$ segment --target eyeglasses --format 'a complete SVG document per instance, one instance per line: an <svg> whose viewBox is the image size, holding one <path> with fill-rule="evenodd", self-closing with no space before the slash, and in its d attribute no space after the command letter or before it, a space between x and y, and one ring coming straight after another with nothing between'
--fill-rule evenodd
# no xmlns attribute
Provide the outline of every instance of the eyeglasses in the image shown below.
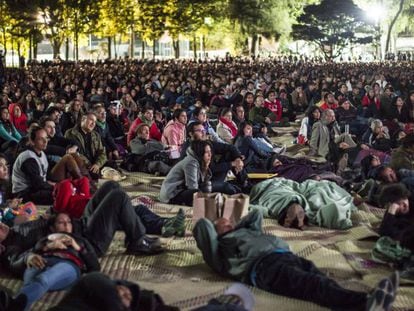
<svg viewBox="0 0 414 311"><path fill-rule="evenodd" d="M206 133L206 130L204 129L194 129L194 132L199 132Z"/></svg>

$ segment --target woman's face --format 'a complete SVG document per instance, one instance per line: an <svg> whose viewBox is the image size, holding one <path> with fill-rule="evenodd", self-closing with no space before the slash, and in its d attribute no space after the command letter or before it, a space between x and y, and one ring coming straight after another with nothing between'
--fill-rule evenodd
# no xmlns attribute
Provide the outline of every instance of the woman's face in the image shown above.
<svg viewBox="0 0 414 311"><path fill-rule="evenodd" d="M206 122L207 119L207 115L205 110L203 110L205 109L201 110L197 117L199 121L203 123Z"/></svg>
<svg viewBox="0 0 414 311"><path fill-rule="evenodd" d="M372 88L371 91L370 89L368 93L369 97L374 97L375 92L374 91Z"/></svg>
<svg viewBox="0 0 414 311"><path fill-rule="evenodd" d="M263 97L259 97L261 96L257 97L255 102L255 106L260 108L261 107L263 106L263 101L264 103Z"/></svg>
<svg viewBox="0 0 414 311"><path fill-rule="evenodd" d="M396 101L396 106L398 107L402 107L404 103L401 97L398 97Z"/></svg>
<svg viewBox="0 0 414 311"><path fill-rule="evenodd" d="M243 130L244 136L252 136L252 126L250 125L246 125Z"/></svg>
<svg viewBox="0 0 414 311"><path fill-rule="evenodd" d="M143 128L142 126L140 133L137 134L139 138L146 139L144 140L149 140L150 136L150 131L149 127L145 126Z"/></svg>
<svg viewBox="0 0 414 311"><path fill-rule="evenodd" d="M20 107L16 105L13 110L14 116L18 118L21 116L21 111Z"/></svg>
<svg viewBox="0 0 414 311"><path fill-rule="evenodd" d="M228 121L232 121L232 114L230 111L228 112L224 115L223 114L223 118L227 120Z"/></svg>
<svg viewBox="0 0 414 311"><path fill-rule="evenodd" d="M315 120L319 120L321 116L321 114L319 110L317 109L315 109L312 113L312 115Z"/></svg>
<svg viewBox="0 0 414 311"><path fill-rule="evenodd" d="M203 158L204 163L208 163L208 165L211 161L212 157L212 153L211 149L209 145L205 146L205 148Z"/></svg>
<svg viewBox="0 0 414 311"><path fill-rule="evenodd" d="M1 112L1 116L2 120L9 120L9 111L7 109L3 109Z"/></svg>
<svg viewBox="0 0 414 311"><path fill-rule="evenodd" d="M248 104L252 104L254 101L254 96L251 94L250 94L246 96L246 101Z"/></svg>

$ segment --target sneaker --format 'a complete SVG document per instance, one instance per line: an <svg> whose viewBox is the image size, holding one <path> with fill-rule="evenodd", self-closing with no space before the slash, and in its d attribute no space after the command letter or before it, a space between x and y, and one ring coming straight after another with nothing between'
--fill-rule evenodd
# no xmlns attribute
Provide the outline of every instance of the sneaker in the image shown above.
<svg viewBox="0 0 414 311"><path fill-rule="evenodd" d="M164 251L164 250L161 246L160 242L158 238L150 238L146 236L143 236L139 241L135 242L129 244L126 250L126 254L133 255L153 255L158 254Z"/></svg>
<svg viewBox="0 0 414 311"><path fill-rule="evenodd" d="M388 278L382 279L377 286L368 297L366 308L367 311L391 310L392 305L395 299L399 285L399 272L395 272Z"/></svg>
<svg viewBox="0 0 414 311"><path fill-rule="evenodd" d="M165 237L170 237L174 235L179 236L181 237L185 235L185 214L182 208L180 208L176 216L173 217L165 220L164 224L162 228L162 236Z"/></svg>
<svg viewBox="0 0 414 311"><path fill-rule="evenodd" d="M235 283L225 290L224 294L215 299L222 304L232 304L236 305L241 306L247 311L253 310L255 303L255 298L253 294L249 288L243 284L239 283Z"/></svg>
<svg viewBox="0 0 414 311"><path fill-rule="evenodd" d="M285 153L286 151L286 147L285 145L281 147L275 147L273 148L273 152L278 153L276 154L281 154L281 155Z"/></svg>

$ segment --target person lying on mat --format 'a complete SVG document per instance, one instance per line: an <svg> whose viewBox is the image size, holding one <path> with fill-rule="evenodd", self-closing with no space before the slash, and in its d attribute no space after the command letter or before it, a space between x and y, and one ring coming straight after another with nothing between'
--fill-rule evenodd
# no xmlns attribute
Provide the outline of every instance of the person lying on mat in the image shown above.
<svg viewBox="0 0 414 311"><path fill-rule="evenodd" d="M6 310L11 310L15 311L24 310L29 310L32 304L49 291L54 291L66 289L75 283L79 278L82 273L100 270L100 265L94 249L87 239L79 236L73 235L73 226L66 214L59 214L51 217L47 223L51 233L39 240L33 248L22 252L17 248L13 253L9 252L11 272L18 274L23 271L23 285L14 298L4 299L9 301ZM6 295L4 291L1 295Z"/></svg>
<svg viewBox="0 0 414 311"><path fill-rule="evenodd" d="M74 233L88 240L99 257L103 256L107 251L117 230L121 230L125 232L126 253L136 255L153 255L163 251L158 238L145 236L147 234L161 234L165 236L179 235L183 236L185 232L185 216L183 210L179 210L177 216L170 218L162 218L155 214L142 204L133 206L129 197L116 182L109 181L101 186L87 205L83 215L80 219L71 219L67 213L57 213L63 218L64 222L73 226ZM7 269L11 268L12 260L15 256L33 247L38 241L49 233L46 220L41 218L37 220L28 222L10 229L5 225L0 227L0 246L2 250L0 260L3 267Z"/></svg>
<svg viewBox="0 0 414 311"><path fill-rule="evenodd" d="M257 287L275 294L313 302L322 306L334 309L349 310L389 310L395 298L399 283L399 274L395 273L389 278L382 279L376 288L369 294L361 292L345 289L324 274L310 261L296 255L291 252L287 243L278 237L262 233L262 214L255 210L245 217L235 227L228 219L220 218L213 223L206 219L200 219L196 224L193 230L193 234L207 264L219 274Z"/></svg>
<svg viewBox="0 0 414 311"><path fill-rule="evenodd" d="M395 240L400 242L402 246L408 248L412 251L414 251L414 229L413 225L414 221L413 211L410 208L410 203L409 198L411 197L411 193L407 189L404 184L397 183L395 184L388 185L382 189L379 198L379 202L381 202L381 207L386 209L380 228L380 232L381 236L388 236Z"/></svg>
<svg viewBox="0 0 414 311"><path fill-rule="evenodd" d="M156 292L144 289L137 284L126 280L112 279L105 275L99 272L92 272L82 276L78 282L70 289L59 303L49 311L59 311L80 310L99 311L103 310L118 311L132 310L137 311L157 310L164 311L178 311L179 307L170 306L164 303L163 299ZM195 311L249 311L253 310L255 301L252 293L247 287L239 283L235 283L226 290L223 295L214 298L206 305L193 310Z"/></svg>

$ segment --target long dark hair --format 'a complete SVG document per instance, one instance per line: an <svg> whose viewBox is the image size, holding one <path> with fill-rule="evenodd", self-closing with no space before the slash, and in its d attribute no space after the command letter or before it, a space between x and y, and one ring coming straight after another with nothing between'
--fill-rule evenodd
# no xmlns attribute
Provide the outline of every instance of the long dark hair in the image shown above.
<svg viewBox="0 0 414 311"><path fill-rule="evenodd" d="M196 158L199 160L200 164L202 164L206 146L210 146L211 151L213 154L213 150L211 142L206 140L195 140L191 142L191 148Z"/></svg>
<svg viewBox="0 0 414 311"><path fill-rule="evenodd" d="M240 123L240 124L238 128L237 138L238 137L244 137L245 135L244 136L244 131L245 127L249 125L250 126L253 128L253 123L249 121L247 121Z"/></svg>
<svg viewBox="0 0 414 311"><path fill-rule="evenodd" d="M320 117L322 114L322 112L320 108L316 106L312 107L309 111L307 115L308 116L309 124L311 127L314 124L315 120L313 116L313 112L317 110L320 112Z"/></svg>

